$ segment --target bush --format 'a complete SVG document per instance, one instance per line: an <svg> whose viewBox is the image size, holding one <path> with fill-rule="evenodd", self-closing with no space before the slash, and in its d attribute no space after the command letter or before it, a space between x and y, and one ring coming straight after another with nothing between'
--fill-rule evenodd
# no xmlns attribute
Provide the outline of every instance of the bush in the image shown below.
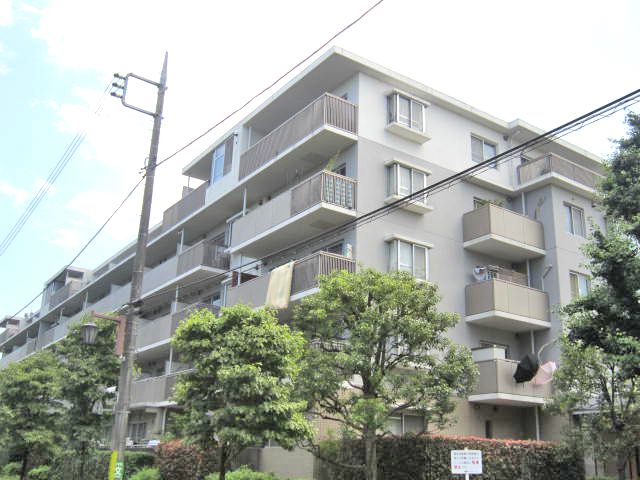
<svg viewBox="0 0 640 480"><path fill-rule="evenodd" d="M218 466L217 457L214 450L203 451L194 445L189 445L179 441L173 441L160 444L157 449L157 461L156 465L160 472L163 480L202 480Z"/></svg>
<svg viewBox="0 0 640 480"><path fill-rule="evenodd" d="M241 466L241 467L234 471L226 473L226 480L280 480L273 473L269 473L255 472L251 470L245 466ZM218 480L220 474L216 473L211 473L213 474L208 475L205 480Z"/></svg>
<svg viewBox="0 0 640 480"><path fill-rule="evenodd" d="M129 480L163 480L158 469L149 467L145 467L136 472Z"/></svg>
<svg viewBox="0 0 640 480"><path fill-rule="evenodd" d="M579 454L563 446L547 442L483 439L471 437L422 436L385 437L378 440L378 453L380 478L387 480L403 480L408 478L426 480L460 480L460 476L450 474L450 451L467 449L474 450L481 450L483 454L483 480L551 479L556 480L584 480L583 462ZM337 449L329 444L325 452L338 451L337 459L345 463L364 464L364 453L362 441L342 441ZM335 480L364 480L364 472L340 469L324 461L321 467L320 478Z"/></svg>
<svg viewBox="0 0 640 480"><path fill-rule="evenodd" d="M1 472L0 472L2 476L10 477L13 476L19 476L22 468L22 466L20 462L10 462L3 466Z"/></svg>
<svg viewBox="0 0 640 480"><path fill-rule="evenodd" d="M47 465L41 465L34 468L29 471L28 476L28 480L49 480L51 477L51 467Z"/></svg>
<svg viewBox="0 0 640 480"><path fill-rule="evenodd" d="M50 480L103 480L107 478L108 474L108 469L111 452L102 450L94 450L85 457L84 474L80 476L80 467L81 461L79 457L70 452L63 452L52 462ZM152 452L139 452L127 451L125 459L125 480L129 479L140 469L153 466L155 462L155 454Z"/></svg>

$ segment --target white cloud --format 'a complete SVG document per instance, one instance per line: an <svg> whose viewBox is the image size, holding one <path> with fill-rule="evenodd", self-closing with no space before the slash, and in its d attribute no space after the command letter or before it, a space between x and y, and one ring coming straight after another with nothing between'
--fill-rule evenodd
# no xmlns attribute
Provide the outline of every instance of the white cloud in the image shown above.
<svg viewBox="0 0 640 480"><path fill-rule="evenodd" d="M11 25L14 21L12 6L12 0L0 0L0 27L5 26Z"/></svg>
<svg viewBox="0 0 640 480"><path fill-rule="evenodd" d="M81 242L82 235L80 231L72 229L59 229L54 231L55 237L50 243L60 246L65 248L74 249L80 246Z"/></svg>
<svg viewBox="0 0 640 480"><path fill-rule="evenodd" d="M29 192L12 186L7 183L3 181L0 181L0 194L5 195L12 198L15 206L19 206L24 203L29 196Z"/></svg>
<svg viewBox="0 0 640 480"><path fill-rule="evenodd" d="M58 104L55 100L47 99L43 100L40 100L34 101L30 103L30 107L33 108L39 107L41 106L50 108L54 110L58 110L60 108Z"/></svg>

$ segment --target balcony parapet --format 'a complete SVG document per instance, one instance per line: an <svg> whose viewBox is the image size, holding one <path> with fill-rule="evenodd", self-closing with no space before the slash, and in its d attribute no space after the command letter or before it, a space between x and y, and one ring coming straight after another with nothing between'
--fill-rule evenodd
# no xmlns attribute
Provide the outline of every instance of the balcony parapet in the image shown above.
<svg viewBox="0 0 640 480"><path fill-rule="evenodd" d="M50 298L49 303L49 310L55 307L79 291L84 287L85 283L79 280L71 280L65 285L61 288L53 293Z"/></svg>
<svg viewBox="0 0 640 480"><path fill-rule="evenodd" d="M189 193L176 203L163 212L162 233L172 229L170 228L179 223L200 208L205 205L206 190L208 186L208 182L206 182ZM153 236L156 237L160 235L160 229L158 229Z"/></svg>
<svg viewBox="0 0 640 480"><path fill-rule="evenodd" d="M600 174L552 153L549 153L539 158L521 165L517 169L519 186L527 185L539 181L549 180L554 177L569 184L576 184L594 192L598 184L604 177Z"/></svg>
<svg viewBox="0 0 640 480"><path fill-rule="evenodd" d="M345 100L330 94L326 93L295 114L258 141L240 156L240 166L239 179L241 180L260 168L279 155L305 138L313 134L322 127L331 127L355 135L357 134L357 106Z"/></svg>

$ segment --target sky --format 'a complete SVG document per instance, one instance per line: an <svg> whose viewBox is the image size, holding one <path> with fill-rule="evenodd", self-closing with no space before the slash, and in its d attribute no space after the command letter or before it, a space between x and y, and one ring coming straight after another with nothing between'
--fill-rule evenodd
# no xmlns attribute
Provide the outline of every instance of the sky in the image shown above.
<svg viewBox="0 0 640 480"><path fill-rule="evenodd" d="M8 233L78 133L87 133L83 142L15 240L0 259L0 316L15 314L40 292L45 282L76 255L137 182L149 148L152 118L122 106L115 97L100 98L115 73L133 73L157 81L165 52L169 53L168 81L159 152L160 161L199 135L299 62L376 2L372 0L325 0L321 2L278 0L194 1L137 0L118 5L90 0L0 0L0 240ZM432 2L413 0L386 0L332 43L425 84L508 122L518 117L546 131L640 87L640 4L637 0L513 2L504 0ZM157 169L151 223L161 221L163 211L178 200L187 181L180 169L310 63L306 63L239 114ZM73 265L92 269L136 237L141 201L141 188ZM625 135L624 111L564 138L604 158L612 153L611 139ZM130 92L136 104L152 110L155 92L138 86ZM25 311L37 311L39 299Z"/></svg>

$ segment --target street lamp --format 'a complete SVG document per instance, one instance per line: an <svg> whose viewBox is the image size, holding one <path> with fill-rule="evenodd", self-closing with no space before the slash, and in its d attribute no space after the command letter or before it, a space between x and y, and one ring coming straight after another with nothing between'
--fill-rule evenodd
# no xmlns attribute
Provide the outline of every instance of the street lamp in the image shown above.
<svg viewBox="0 0 640 480"><path fill-rule="evenodd" d="M81 328L82 336L84 344L90 345L94 345L96 341L97 336L99 327L91 320L87 323L83 324Z"/></svg>

